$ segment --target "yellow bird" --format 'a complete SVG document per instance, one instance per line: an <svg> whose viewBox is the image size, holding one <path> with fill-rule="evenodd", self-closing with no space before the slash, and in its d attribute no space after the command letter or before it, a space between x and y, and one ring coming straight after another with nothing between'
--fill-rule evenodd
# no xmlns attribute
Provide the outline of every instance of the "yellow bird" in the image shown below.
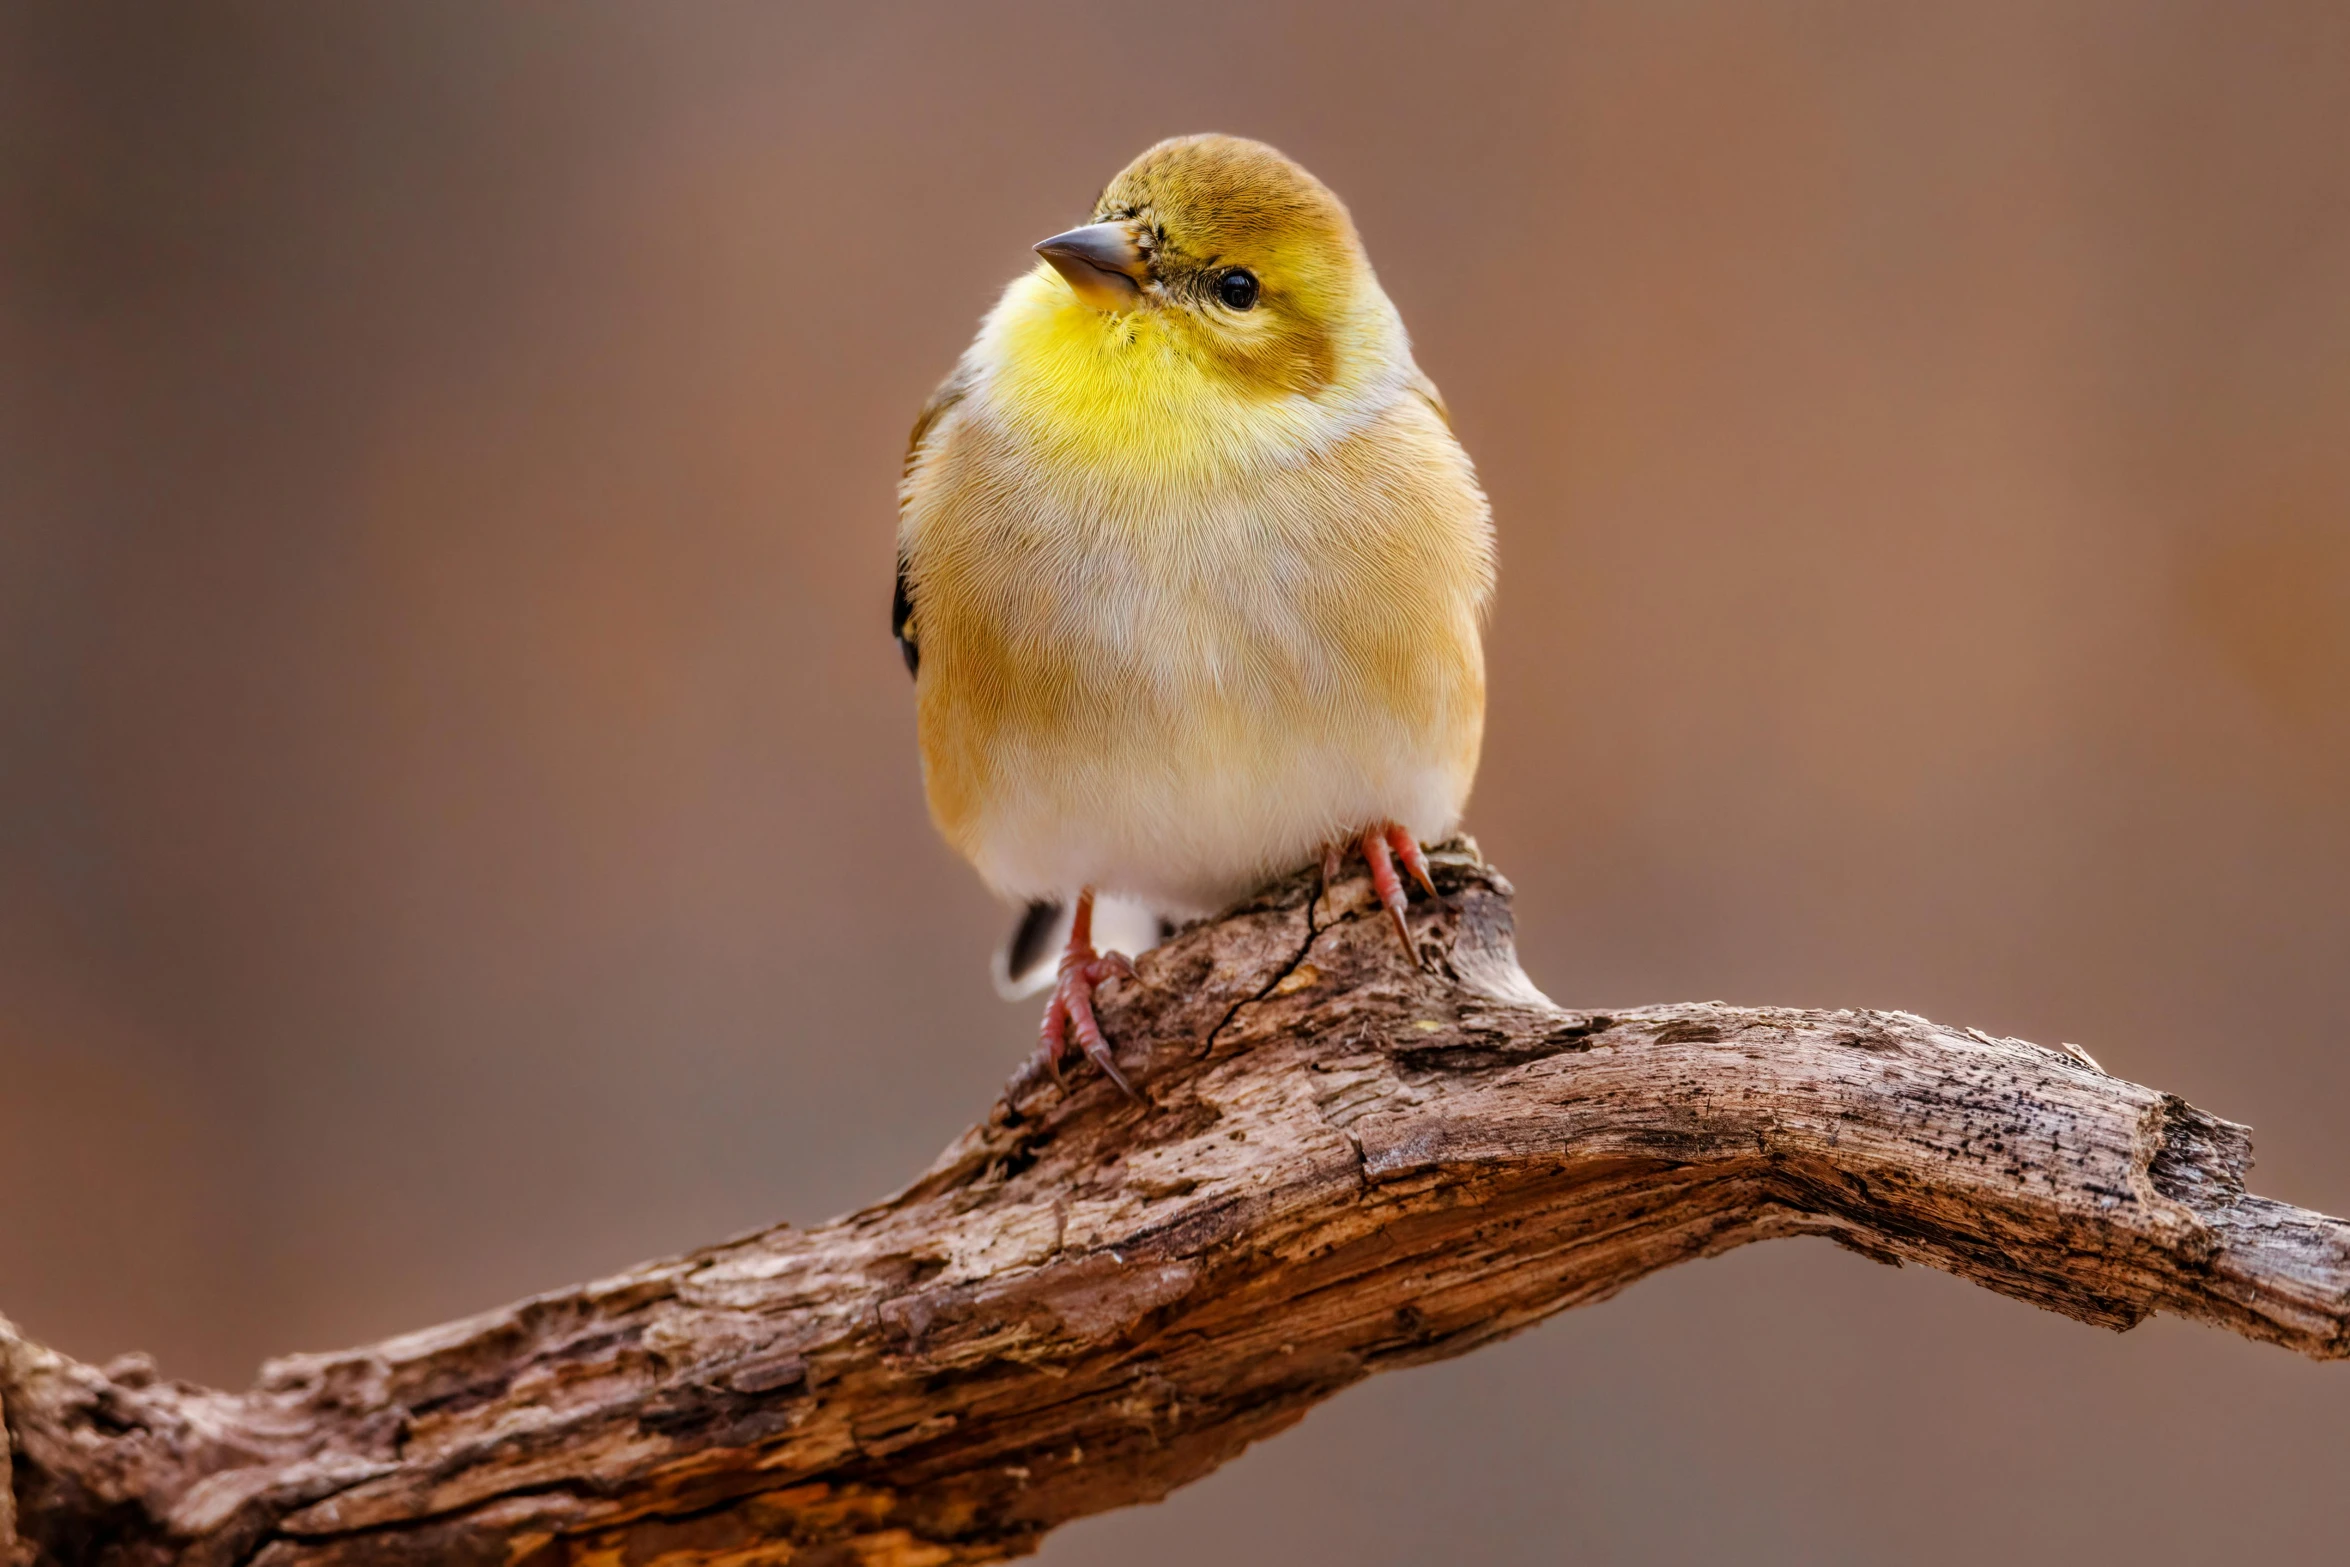
<svg viewBox="0 0 2350 1567"><path fill-rule="evenodd" d="M1341 201L1313 176L1269 145L1219 134L1161 141L1109 182L1086 225L1037 244L1043 263L1013 281L914 425L902 480L893 627L914 677L925 788L935 825L997 893L1030 903L998 975L1016 982L1047 957L1062 909L1069 929L1038 1052L1055 1075L1074 1045L1130 1094L1093 1014L1094 987L1131 965L1092 944L1094 897L1127 899L1162 918L1204 915L1293 867L1359 847L1408 950L1407 900L1394 861L1429 887L1422 847L1456 828L1479 760L1485 694L1480 632L1494 579L1489 506Z"/></svg>

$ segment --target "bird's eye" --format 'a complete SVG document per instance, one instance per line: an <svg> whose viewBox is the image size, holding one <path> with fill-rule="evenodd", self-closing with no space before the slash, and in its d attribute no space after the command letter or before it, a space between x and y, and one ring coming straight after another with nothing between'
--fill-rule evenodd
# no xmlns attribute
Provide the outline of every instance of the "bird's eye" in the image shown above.
<svg viewBox="0 0 2350 1567"><path fill-rule="evenodd" d="M1224 273L1217 282L1217 294L1222 303L1229 308L1238 311L1249 310L1257 301L1261 287L1255 275L1243 268L1235 268Z"/></svg>

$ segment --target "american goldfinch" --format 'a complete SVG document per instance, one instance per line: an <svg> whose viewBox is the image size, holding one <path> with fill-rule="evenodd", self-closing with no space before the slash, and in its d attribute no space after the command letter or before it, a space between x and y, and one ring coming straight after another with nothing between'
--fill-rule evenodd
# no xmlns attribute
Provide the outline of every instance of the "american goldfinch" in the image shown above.
<svg viewBox="0 0 2350 1567"><path fill-rule="evenodd" d="M1407 951L1412 945L1398 863L1432 893L1421 846L1455 830L1479 759L1485 694L1480 629L1494 581L1489 506L1341 201L1316 178L1267 144L1206 134L1153 145L1108 183L1086 224L1036 244L1042 262L1012 282L914 424L902 477L893 627L914 680L927 805L940 832L998 893L1029 903L998 977L1016 982L1043 952L1063 908L1068 929L1038 1051L1052 1073L1077 1048L1127 1091L1093 1012L1094 988L1131 965L1092 942L1096 894L1170 918L1205 914L1322 852L1326 875L1358 848Z"/></svg>

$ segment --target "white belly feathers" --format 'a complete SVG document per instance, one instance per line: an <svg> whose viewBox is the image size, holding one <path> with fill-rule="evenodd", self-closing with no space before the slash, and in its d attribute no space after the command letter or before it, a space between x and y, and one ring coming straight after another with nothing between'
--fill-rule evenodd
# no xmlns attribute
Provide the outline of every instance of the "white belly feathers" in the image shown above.
<svg viewBox="0 0 2350 1567"><path fill-rule="evenodd" d="M987 495L986 508L925 508L918 497L906 516L919 606L925 564L957 560L957 622L923 630L924 746L937 808L941 767L954 766L960 817L942 823L992 887L1018 899L1067 899L1085 886L1138 899L1169 915L1203 915L1376 822L1393 820L1428 842L1454 830L1473 775L1483 707L1477 623L1488 578L1484 506L1464 463L1390 462L1395 446L1423 459L1435 441L1457 453L1431 411L1409 395L1333 450L1238 491L1213 484L1106 495L1094 485L1059 485L971 404L942 457L970 464L957 493ZM1004 687L1051 689L1051 702L991 700ZM976 671L956 661L1002 661L1012 668Z"/></svg>

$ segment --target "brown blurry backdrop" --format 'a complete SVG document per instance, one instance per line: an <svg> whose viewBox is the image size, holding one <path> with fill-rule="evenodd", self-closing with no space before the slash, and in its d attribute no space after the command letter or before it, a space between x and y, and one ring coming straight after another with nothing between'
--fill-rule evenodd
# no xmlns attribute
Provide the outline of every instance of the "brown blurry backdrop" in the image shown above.
<svg viewBox="0 0 2350 1567"><path fill-rule="evenodd" d="M78 3L0 12L0 1311L81 1356L149 1347L174 1374L240 1384L264 1353L364 1341L781 1218L816 1220L892 1189L982 1108L1029 1041L1034 1009L995 1001L983 968L1002 916L923 819L906 678L884 630L895 474L909 418L1004 280L1150 139L1214 127L1275 140L1345 195L1492 492L1504 547L1488 753L1470 825L1517 882L1528 969L1570 1004L1692 999L1889 1006L2055 1042L2257 1127L2261 1191L2350 1213L2350 13L2338 5L1226 6L118 7ZM2350 1523L2350 1373L2167 1321L2116 1338L1953 1283L1802 1241L1677 1271L1467 1361L1371 1383L1174 1501L1056 1536L1047 1563L2340 1561Z"/></svg>

